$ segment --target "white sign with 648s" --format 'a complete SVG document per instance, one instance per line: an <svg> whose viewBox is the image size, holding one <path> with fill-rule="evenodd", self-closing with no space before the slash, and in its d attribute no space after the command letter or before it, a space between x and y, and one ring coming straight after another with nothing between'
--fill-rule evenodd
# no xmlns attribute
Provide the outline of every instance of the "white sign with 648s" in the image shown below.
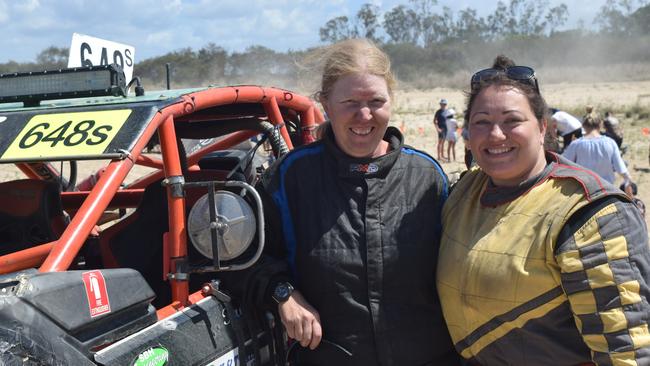
<svg viewBox="0 0 650 366"><path fill-rule="evenodd" d="M123 68L127 84L131 81L133 73L135 48L131 46L90 36L77 33L74 33L72 38L69 56L68 67L70 68L74 67L106 65L115 63Z"/></svg>

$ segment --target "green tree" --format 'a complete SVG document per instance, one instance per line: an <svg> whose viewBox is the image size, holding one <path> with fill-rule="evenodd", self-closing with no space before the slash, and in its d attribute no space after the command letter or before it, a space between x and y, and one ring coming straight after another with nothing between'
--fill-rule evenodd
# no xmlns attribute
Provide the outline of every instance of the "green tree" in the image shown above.
<svg viewBox="0 0 650 366"><path fill-rule="evenodd" d="M631 16L633 24L632 30L634 34L639 35L646 35L650 34L650 5L646 5L636 10Z"/></svg>
<svg viewBox="0 0 650 366"><path fill-rule="evenodd" d="M325 25L319 29L320 37L321 41L333 43L342 40L351 38L356 34L347 16L341 16L328 20Z"/></svg>
<svg viewBox="0 0 650 366"><path fill-rule="evenodd" d="M637 4L645 5L645 1L625 0L608 0L600 9L598 14L595 19L595 23L599 26L599 31L604 34L621 35L631 35L634 29L634 25L631 16Z"/></svg>
<svg viewBox="0 0 650 366"><path fill-rule="evenodd" d="M415 18L413 26L416 28L413 31L413 35L416 40L426 46L433 44L437 38L435 33L434 24L437 15L434 8L437 4L437 0L409 0L409 5Z"/></svg>
<svg viewBox="0 0 650 366"><path fill-rule="evenodd" d="M460 11L458 18L455 25L455 38L456 38L462 41L477 40L485 40L488 36L488 27L486 22L483 17L478 17L475 9L467 8Z"/></svg>
<svg viewBox="0 0 650 366"><path fill-rule="evenodd" d="M506 30L508 35L523 35L525 36L540 35L544 32L545 25L542 21L545 8L547 7L547 3L543 0L511 0L508 9L508 20L506 24Z"/></svg>
<svg viewBox="0 0 650 366"><path fill-rule="evenodd" d="M50 46L39 53L36 57L36 63L43 65L46 69L54 69L63 68L67 67L69 51L69 48L65 47L60 47Z"/></svg>
<svg viewBox="0 0 650 366"><path fill-rule="evenodd" d="M554 33L558 27L560 27L565 24L568 19L569 11L568 13L568 8L566 4L561 4L557 6L550 9L549 10L545 18L546 22L546 26L548 30L548 34Z"/></svg>
<svg viewBox="0 0 650 366"><path fill-rule="evenodd" d="M414 10L408 8L404 5L398 5L386 13L385 12L383 22L384 30L389 37L392 43L408 43L417 44L417 33L418 17Z"/></svg>
<svg viewBox="0 0 650 366"><path fill-rule="evenodd" d="M433 37L431 37L425 42L425 46L429 47L437 43L446 41L454 38L457 33L453 12L450 8L445 6L440 14L434 14L431 18L431 29Z"/></svg>
<svg viewBox="0 0 650 366"><path fill-rule="evenodd" d="M507 13L508 9L506 5L502 1L498 1L497 6L494 12L488 16L487 20L488 34L491 39L497 39L504 34L507 26L509 17Z"/></svg>
<svg viewBox="0 0 650 366"><path fill-rule="evenodd" d="M196 56L199 69L200 77L202 79L210 81L216 81L223 80L225 75L225 71L228 55L225 49L211 42L199 50Z"/></svg>
<svg viewBox="0 0 650 366"><path fill-rule="evenodd" d="M565 4L561 4L555 7L548 9L549 4L547 0L511 0L507 5L503 2L499 1L495 10L492 14L487 17L486 26L487 38L494 40L516 36L531 37L529 36L540 37L553 32L556 28L565 24L568 17L568 8Z"/></svg>
<svg viewBox="0 0 650 366"><path fill-rule="evenodd" d="M378 33L381 28L381 26L378 21L379 7L368 3L362 5L356 16L357 20L357 25L354 33L362 37L367 38L376 42L381 42L381 37L379 37Z"/></svg>

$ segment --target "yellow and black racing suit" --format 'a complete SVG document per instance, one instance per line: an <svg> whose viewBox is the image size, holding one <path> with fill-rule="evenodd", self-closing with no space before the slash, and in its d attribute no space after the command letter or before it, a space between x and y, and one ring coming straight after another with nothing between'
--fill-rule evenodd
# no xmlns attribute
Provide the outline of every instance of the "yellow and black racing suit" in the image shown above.
<svg viewBox="0 0 650 366"><path fill-rule="evenodd" d="M639 214L627 197L591 172L550 153L547 157L548 164L543 173L516 188L504 189L491 185L488 176L479 169L471 170L457 183L443 209L443 234L437 274L437 286L443 307L443 312L457 351L473 365L573 365L592 362L601 365L650 365L649 299L650 257L647 232Z"/></svg>

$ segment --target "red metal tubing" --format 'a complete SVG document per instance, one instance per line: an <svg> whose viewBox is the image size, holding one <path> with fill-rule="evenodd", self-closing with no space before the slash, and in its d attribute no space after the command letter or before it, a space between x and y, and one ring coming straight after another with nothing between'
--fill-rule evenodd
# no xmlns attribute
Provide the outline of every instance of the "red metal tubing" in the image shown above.
<svg viewBox="0 0 650 366"><path fill-rule="evenodd" d="M112 199L107 208L109 210L123 208L135 208L140 201L144 192L144 189L124 189L116 192L115 196ZM75 211L84 201L88 197L88 192L80 192L62 192L61 196L63 209L70 211Z"/></svg>
<svg viewBox="0 0 650 366"><path fill-rule="evenodd" d="M33 163L17 163L16 166L25 174L27 178L33 179L48 180L55 180L61 175L56 169L52 167L51 163L45 162L35 162Z"/></svg>
<svg viewBox="0 0 650 366"><path fill-rule="evenodd" d="M263 104L265 110L270 120L273 124L277 126L281 124L280 133L289 149L293 149L293 145L289 136L283 117L279 108L278 103L275 97L271 97L268 102Z"/></svg>
<svg viewBox="0 0 650 366"><path fill-rule="evenodd" d="M133 147L132 155L121 161L113 161L107 166L105 171L66 229L59 239L54 244L52 250L39 269L42 272L63 271L68 269L93 228L106 209L125 178L149 140L165 116L159 112L153 117L152 121L145 129L143 136Z"/></svg>
<svg viewBox="0 0 650 366"><path fill-rule="evenodd" d="M229 148L249 139L254 136L259 134L259 131L253 131L248 130L244 131L240 131L232 133L220 141L216 143L199 150L187 157L187 161L190 166L197 164L201 157L202 157L208 153L225 149Z"/></svg>
<svg viewBox="0 0 650 366"><path fill-rule="evenodd" d="M55 242L51 252L45 260L39 271L44 272L63 271L68 269L93 228L109 204L113 196L133 165L133 161L126 159L121 161L115 161L111 162L93 190L89 193L88 197L81 206L69 225L59 239Z"/></svg>
<svg viewBox="0 0 650 366"><path fill-rule="evenodd" d="M136 161L137 165L149 167L158 169L162 169L163 167L163 161L159 159L144 155L140 154L142 155L139 155Z"/></svg>
<svg viewBox="0 0 650 366"><path fill-rule="evenodd" d="M32 179L41 179L39 175L34 172L28 164L24 163L18 163L14 165L25 174L27 178Z"/></svg>
<svg viewBox="0 0 650 366"><path fill-rule="evenodd" d="M167 187L167 193L169 216L169 231L167 236L171 261L171 270L173 274L177 272L177 262L181 260L185 260L187 255L187 249L185 219L185 200L183 196L177 197L172 195L172 188L169 184ZM166 178L183 176L174 127L174 120L172 116L168 116L159 129L165 174ZM170 278L172 293L172 300L180 302L183 306L187 304L189 292L189 285L187 280L172 278Z"/></svg>
<svg viewBox="0 0 650 366"><path fill-rule="evenodd" d="M143 133L143 138L134 146L130 160L111 162L93 190L88 196L66 230L58 241L0 257L0 263L7 263L11 268L2 268L2 272L26 268L39 264L48 249L52 249L39 270L44 272L65 270L71 264L94 225L109 205L131 205L132 196L128 199L129 203L117 203L122 200L119 195L115 202L111 203L115 192L135 162L141 165L156 168L162 168L162 161L148 157L141 156L141 152L162 121L167 121L170 116L183 116L198 110L219 105L237 103L263 103L272 122L279 123L282 119L279 106L291 108L300 113L305 126L311 127L314 122L319 122L323 120L320 110L316 109L310 99L281 89L252 86L207 89L184 96L182 102L166 107L156 115ZM170 227L172 256L184 256L186 252L184 213L184 206L170 199ZM239 131L205 150L192 155L188 160L189 165L195 165L204 153L229 147L255 135L258 131ZM162 177L162 172L156 172L130 185L135 188L143 188L148 184ZM41 178L33 169L26 164L21 163L16 165L30 178ZM163 166L169 177L177 166L180 172L180 163L174 162ZM187 298L187 290L177 286L175 296L185 302ZM166 128L174 137L173 143L166 144L176 150L173 122ZM83 197L73 195L65 201L77 202ZM292 144L284 127L281 132L287 143ZM177 152L170 154L170 158L177 160Z"/></svg>
<svg viewBox="0 0 650 366"><path fill-rule="evenodd" d="M188 166L191 167L198 163L198 162L202 156L210 152L226 149L247 140L251 137L259 134L259 131L239 131L228 135L228 136L214 144L208 146L192 154L187 157ZM129 188L144 188L150 184L155 182L163 177L164 175L163 171L156 171L158 172L153 172L146 176L133 181L129 186Z"/></svg>
<svg viewBox="0 0 650 366"><path fill-rule="evenodd" d="M266 109L273 98L276 105L293 109L300 113L305 113L312 108L314 112L315 122L323 122L321 111L314 107L313 101L308 98L282 89L247 85L217 88L212 88L195 92L184 96L182 102L167 107L161 110L161 114L173 115L175 119L200 110L216 106L237 103L262 103ZM197 163L201 154L230 147L247 139L260 132L240 131L230 135L229 137L205 150L199 151L188 158L188 165L191 166ZM154 172L131 183L128 187L135 188L143 188L163 177L163 172ZM282 119L279 109L266 111L267 113L279 114L274 117L276 123ZM292 146L285 127L281 131L288 146ZM153 168L160 168L158 165Z"/></svg>
<svg viewBox="0 0 650 366"><path fill-rule="evenodd" d="M308 98L283 89L248 85L219 88L212 88L195 92L188 95L192 102L195 110L200 110L211 107L228 104L239 103L267 103L271 98L275 98L278 105L300 111L305 111L314 105L312 100ZM180 116L175 114L176 117Z"/></svg>
<svg viewBox="0 0 650 366"><path fill-rule="evenodd" d="M0 274L10 273L28 268L36 267L43 262L50 252L54 242L52 242L5 255L0 257Z"/></svg>
<svg viewBox="0 0 650 366"><path fill-rule="evenodd" d="M170 222L169 221L170 233L171 251L170 253L172 257L178 257L185 256L187 253L184 245L185 241L184 231L185 227L184 201L184 197L175 197L171 195L171 189L168 185L167 193L168 195ZM167 178L183 175L181 166L173 123L173 117L169 116L160 128L162 153L163 157L165 174Z"/></svg>
<svg viewBox="0 0 650 366"><path fill-rule="evenodd" d="M302 131L301 135L303 144L307 144L315 141L316 137L314 132L318 125L315 122L314 111L314 107L310 107L307 111L301 112L300 116L302 125Z"/></svg>

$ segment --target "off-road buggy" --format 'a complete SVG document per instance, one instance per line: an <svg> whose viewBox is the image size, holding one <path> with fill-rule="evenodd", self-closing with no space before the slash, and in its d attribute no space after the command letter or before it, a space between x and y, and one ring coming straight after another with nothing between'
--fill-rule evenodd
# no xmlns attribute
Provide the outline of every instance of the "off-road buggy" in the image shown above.
<svg viewBox="0 0 650 366"><path fill-rule="evenodd" d="M136 87L136 96L126 96L123 74L112 65L0 76L0 162L3 173L15 166L24 177L0 181L0 364L125 365L284 365L282 327L270 314L255 313L238 294L223 288L223 277L251 266L260 256L264 243L264 209L254 185L267 162L254 153L264 139L272 149L270 160L298 145L313 141L312 131L324 118L309 98L285 90L255 86L233 86L143 93L142 87ZM100 167L84 179L76 179L87 163ZM147 153L154 137L159 137L159 153ZM150 172L133 175L134 166L148 167ZM246 142L250 148L233 148Z"/></svg>

